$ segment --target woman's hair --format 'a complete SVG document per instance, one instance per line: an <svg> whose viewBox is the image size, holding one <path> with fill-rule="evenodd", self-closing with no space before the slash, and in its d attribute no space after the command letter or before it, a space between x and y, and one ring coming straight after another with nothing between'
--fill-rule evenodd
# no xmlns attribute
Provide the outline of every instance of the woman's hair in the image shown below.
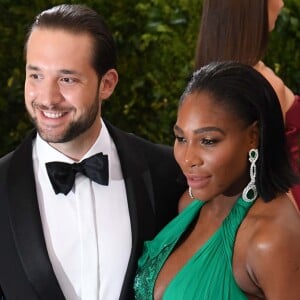
<svg viewBox="0 0 300 300"><path fill-rule="evenodd" d="M269 30L268 23L268 0L204 0L195 57L195 70L213 61L234 61L253 66L262 59L265 53L268 41Z"/></svg>
<svg viewBox="0 0 300 300"><path fill-rule="evenodd" d="M49 9L42 12L38 15L36 17L28 32L25 44L24 51L26 57L27 43L29 38L33 30L37 28L44 29L64 30L71 33L77 34L86 33L93 39L93 47L92 66L100 77L106 73L110 68L116 68L116 49L113 37L103 19L97 12L83 5L72 5L62 4Z"/></svg>
<svg viewBox="0 0 300 300"><path fill-rule="evenodd" d="M206 65L194 73L183 94L180 99L179 107L184 101L187 95L195 93L207 93L213 101L222 107L238 120L242 121L246 127L256 122L259 130L259 158L257 162L257 167L256 186L259 194L266 202L272 200L279 193L287 192L293 184L297 183L298 179L291 169L285 140L284 123L280 105L276 94L269 82L258 72L250 66L234 62L220 62Z"/></svg>

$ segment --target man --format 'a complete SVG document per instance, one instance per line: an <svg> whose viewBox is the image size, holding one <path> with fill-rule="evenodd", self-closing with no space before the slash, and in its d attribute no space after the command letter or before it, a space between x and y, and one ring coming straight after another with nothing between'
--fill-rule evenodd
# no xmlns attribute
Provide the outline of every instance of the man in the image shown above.
<svg viewBox="0 0 300 300"><path fill-rule="evenodd" d="M186 187L177 180L181 174L174 160L171 148L153 144L131 134L124 133L101 119L101 102L111 96L118 81L118 75L116 70L114 42L102 19L95 11L81 5L61 5L45 11L38 15L29 32L25 46L26 64L25 97L26 108L37 130L30 133L17 149L0 160L0 230L1 236L0 259L0 292L6 300L33 299L86 299L133 299L132 282L135 274L137 261L142 249L143 241L150 239L176 214L177 201Z"/></svg>

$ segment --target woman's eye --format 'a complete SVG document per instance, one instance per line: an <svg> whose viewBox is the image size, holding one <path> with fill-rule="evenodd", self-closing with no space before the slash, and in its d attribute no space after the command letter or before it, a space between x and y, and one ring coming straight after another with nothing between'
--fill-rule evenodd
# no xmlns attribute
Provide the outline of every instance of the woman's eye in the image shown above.
<svg viewBox="0 0 300 300"><path fill-rule="evenodd" d="M217 140L216 139L204 138L201 140L201 144L206 145L213 145L217 143Z"/></svg>
<svg viewBox="0 0 300 300"><path fill-rule="evenodd" d="M183 137L176 135L175 135L175 139L178 141L176 142L183 143L185 142L185 140Z"/></svg>

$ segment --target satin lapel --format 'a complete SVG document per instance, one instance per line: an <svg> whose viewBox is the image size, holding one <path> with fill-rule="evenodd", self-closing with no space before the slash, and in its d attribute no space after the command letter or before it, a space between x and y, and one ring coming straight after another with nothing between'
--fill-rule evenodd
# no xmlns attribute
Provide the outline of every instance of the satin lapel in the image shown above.
<svg viewBox="0 0 300 300"><path fill-rule="evenodd" d="M154 221L155 217L153 194L153 190L149 168L147 163L142 153L135 144L135 139L130 137L125 133L115 128L111 124L106 124L117 148L118 153L125 182L128 202L133 234L133 243L138 242L135 240L142 240L154 234L156 225Z"/></svg>
<svg viewBox="0 0 300 300"><path fill-rule="evenodd" d="M130 143L131 137L108 124L106 124L111 136L113 139L118 151L126 187L127 197L131 222L132 232L132 250L128 267L120 299L123 299L122 295L128 293L128 287L132 288L132 284L131 280L136 269L136 262L138 257L141 253L143 241L152 238L156 230L154 205L152 183L148 165L142 154L136 146L135 148L135 141L133 137Z"/></svg>
<svg viewBox="0 0 300 300"><path fill-rule="evenodd" d="M32 143L35 133L32 133L25 141L15 152L11 160L8 176L10 214L12 230L14 236L16 247L25 272L29 280L39 295L41 299L54 300L65 299L61 291L52 268L48 255L43 234L42 226L41 222L36 194L32 158Z"/></svg>

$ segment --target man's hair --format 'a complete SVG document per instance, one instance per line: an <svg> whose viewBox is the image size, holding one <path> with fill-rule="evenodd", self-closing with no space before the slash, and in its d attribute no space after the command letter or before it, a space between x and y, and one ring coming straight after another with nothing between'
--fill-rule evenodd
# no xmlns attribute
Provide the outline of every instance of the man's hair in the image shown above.
<svg viewBox="0 0 300 300"><path fill-rule="evenodd" d="M258 72L251 66L233 62L221 62L209 64L195 71L183 94L180 99L179 107L184 102L187 95L204 92L208 95L213 103L215 103L233 116L241 126L249 126L256 122L259 130L259 158L257 162L257 169L256 184L259 195L267 202L275 198L276 194L287 192L293 184L297 183L298 179L291 169L286 145L284 123L283 117L278 97L269 82Z"/></svg>
<svg viewBox="0 0 300 300"><path fill-rule="evenodd" d="M255 65L258 61L262 59L265 53L268 41L269 32L268 9L268 0L204 0L198 38L195 57L195 70L211 62L218 61L236 61L244 64Z"/></svg>
<svg viewBox="0 0 300 300"><path fill-rule="evenodd" d="M110 68L116 68L116 49L114 40L103 18L95 11L84 5L70 5L62 4L64 5L59 5L44 11L37 15L28 32L25 44L24 51L26 57L27 46L28 40L33 30L37 28L42 29L64 30L68 32L76 34L85 33L91 37L93 41L93 54L91 64L100 77L106 73Z"/></svg>

